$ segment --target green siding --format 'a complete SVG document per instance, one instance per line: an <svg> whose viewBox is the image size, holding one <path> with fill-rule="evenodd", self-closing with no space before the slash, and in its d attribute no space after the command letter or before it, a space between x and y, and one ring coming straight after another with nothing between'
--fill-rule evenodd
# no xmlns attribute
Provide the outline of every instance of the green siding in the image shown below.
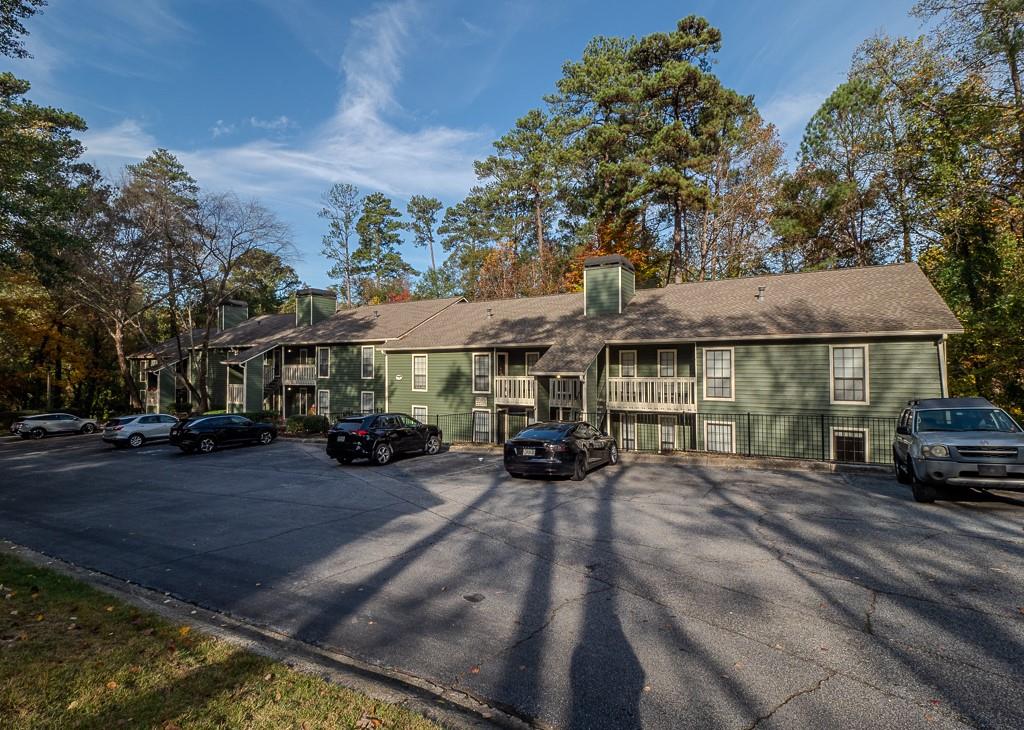
<svg viewBox="0 0 1024 730"><path fill-rule="evenodd" d="M336 310L336 299L318 295L305 295L297 298L296 306L297 326L306 326L320 322L333 315Z"/></svg>
<svg viewBox="0 0 1024 730"><path fill-rule="evenodd" d="M671 349L676 351L676 377L691 377L694 373L694 346L689 344L675 345L660 345L632 345L610 346L610 377L620 377L620 368L619 353L623 350L631 350L637 352L637 377L658 377L658 349Z"/></svg>
<svg viewBox="0 0 1024 730"><path fill-rule="evenodd" d="M586 314L589 316L605 314L617 314L619 310L619 267L600 268L584 269L585 279Z"/></svg>
<svg viewBox="0 0 1024 730"><path fill-rule="evenodd" d="M228 304L221 305L220 320L221 329L225 330L240 324L248 319L248 306L239 306Z"/></svg>
<svg viewBox="0 0 1024 730"><path fill-rule="evenodd" d="M388 354L389 384L389 408L394 411L410 413L412 405L427 406L428 416L432 418L439 415L469 413L475 409L493 410L493 378L489 394L476 394L472 392L472 351L429 351L428 356L428 380L426 392L412 391L412 353L401 352ZM493 352L480 350L492 355L492 373L493 369ZM478 397L483 405L476 405ZM510 352L510 364L514 358Z"/></svg>
<svg viewBox="0 0 1024 730"><path fill-rule="evenodd" d="M330 352L328 377L317 377L312 402L317 404L318 390L330 390L330 415L337 415L358 412L360 408L361 391L374 391L375 409L384 409L384 355L380 349L381 343L375 344L374 373L372 378L362 379L361 374L361 345L352 344L327 346ZM295 349L286 356L286 364L298 363L297 354L299 350ZM308 347L310 362L317 365L317 347Z"/></svg>
<svg viewBox="0 0 1024 730"><path fill-rule="evenodd" d="M175 382L175 373L173 365L162 369L159 373L159 410L163 413L173 413L176 411L175 394L176 385Z"/></svg>
<svg viewBox="0 0 1024 730"><path fill-rule="evenodd" d="M263 410L263 356L258 356L253 358L246 363L244 371L245 383L245 406L246 410L251 412Z"/></svg>
<svg viewBox="0 0 1024 730"><path fill-rule="evenodd" d="M210 410L222 410L226 408L227 366L220 362L226 358L227 353L222 350L211 350L207 356L207 389L209 396L209 404Z"/></svg>
<svg viewBox="0 0 1024 730"><path fill-rule="evenodd" d="M622 272L622 303L624 308L633 297L635 292L635 273L623 267Z"/></svg>

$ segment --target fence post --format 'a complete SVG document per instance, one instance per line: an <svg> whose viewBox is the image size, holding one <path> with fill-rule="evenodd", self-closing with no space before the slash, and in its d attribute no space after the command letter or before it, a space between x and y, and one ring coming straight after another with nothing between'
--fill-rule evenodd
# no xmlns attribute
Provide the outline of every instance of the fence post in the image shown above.
<svg viewBox="0 0 1024 730"><path fill-rule="evenodd" d="M821 450L821 461L827 461L826 441L827 441L825 426L825 414L819 414L820 422Z"/></svg>
<svg viewBox="0 0 1024 730"><path fill-rule="evenodd" d="M747 457L752 456L751 428L751 414L749 411L747 414L747 427L746 431L747 448Z"/></svg>

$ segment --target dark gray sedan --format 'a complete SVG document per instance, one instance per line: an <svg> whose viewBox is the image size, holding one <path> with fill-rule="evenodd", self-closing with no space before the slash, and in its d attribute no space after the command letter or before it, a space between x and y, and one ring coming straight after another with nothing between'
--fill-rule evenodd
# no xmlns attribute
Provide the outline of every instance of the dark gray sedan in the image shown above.
<svg viewBox="0 0 1024 730"><path fill-rule="evenodd" d="M893 445L893 456L897 479L902 483L911 485L915 501L932 502L939 496L951 497L957 488L1024 490L1024 430L1004 411L983 398L945 398L912 401L900 416Z"/></svg>

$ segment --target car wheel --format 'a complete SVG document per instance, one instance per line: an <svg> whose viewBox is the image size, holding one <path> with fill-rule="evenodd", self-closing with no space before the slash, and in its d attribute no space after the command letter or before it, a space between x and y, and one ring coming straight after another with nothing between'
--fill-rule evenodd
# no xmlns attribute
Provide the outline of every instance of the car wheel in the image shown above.
<svg viewBox="0 0 1024 730"><path fill-rule="evenodd" d="M339 464L344 465L350 465L353 461L352 457L346 456L339 456L335 458Z"/></svg>
<svg viewBox="0 0 1024 730"><path fill-rule="evenodd" d="M914 480L914 476L907 464L901 461L894 450L893 455L894 465L896 476L898 483L906 485L911 485Z"/></svg>
<svg viewBox="0 0 1024 730"><path fill-rule="evenodd" d="M586 464L586 457L582 454L578 454L574 466L573 472L571 478L574 481L581 481L585 478L587 473Z"/></svg>
<svg viewBox="0 0 1024 730"><path fill-rule="evenodd" d="M214 451L216 447L216 444L213 438L209 437L203 437L198 444L198 449L200 453L208 454Z"/></svg>
<svg viewBox="0 0 1024 730"><path fill-rule="evenodd" d="M609 465L617 465L619 460L619 455L617 445L613 443L609 448L608 461Z"/></svg>
<svg viewBox="0 0 1024 730"><path fill-rule="evenodd" d="M29 437L35 439L42 439L46 433L44 429L36 427L32 429L29 433Z"/></svg>
<svg viewBox="0 0 1024 730"><path fill-rule="evenodd" d="M273 440L273 434L269 431L265 431L260 433L258 439L259 445L269 445Z"/></svg>
<svg viewBox="0 0 1024 730"><path fill-rule="evenodd" d="M81 433L86 435L94 433L96 430L96 425L89 423L83 425L80 431Z"/></svg>
<svg viewBox="0 0 1024 730"><path fill-rule="evenodd" d="M441 445L439 437L432 435L427 440L424 448L424 452L429 455L434 455L438 453Z"/></svg>
<svg viewBox="0 0 1024 730"><path fill-rule="evenodd" d="M394 453L392 446L387 443L378 443L374 448L372 461L379 465L386 465L392 460Z"/></svg>
<svg viewBox="0 0 1024 730"><path fill-rule="evenodd" d="M132 448L138 448L143 445L145 441L144 437L140 434L132 434L128 440L128 445Z"/></svg>
<svg viewBox="0 0 1024 730"><path fill-rule="evenodd" d="M912 493L915 501L921 503L933 503L938 496L938 491L935 486L921 482L915 479L912 485Z"/></svg>

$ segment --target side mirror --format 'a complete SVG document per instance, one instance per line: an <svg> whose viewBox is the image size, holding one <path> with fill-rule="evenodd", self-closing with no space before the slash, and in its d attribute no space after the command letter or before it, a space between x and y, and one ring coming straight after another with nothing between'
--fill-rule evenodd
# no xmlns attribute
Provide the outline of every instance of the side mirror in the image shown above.
<svg viewBox="0 0 1024 730"><path fill-rule="evenodd" d="M910 435L910 430L907 426L903 425L897 425L896 430L897 435Z"/></svg>

